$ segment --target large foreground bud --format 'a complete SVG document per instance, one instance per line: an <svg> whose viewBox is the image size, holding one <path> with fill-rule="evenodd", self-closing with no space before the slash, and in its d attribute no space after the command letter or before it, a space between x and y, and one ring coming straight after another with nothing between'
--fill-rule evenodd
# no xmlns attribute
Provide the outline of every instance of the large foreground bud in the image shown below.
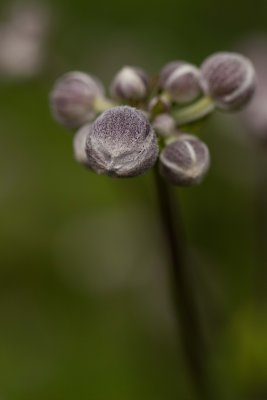
<svg viewBox="0 0 267 400"><path fill-rule="evenodd" d="M93 170L100 174L121 177L131 177L141 175L155 164L158 154L158 148L156 136L148 120L142 112L134 108L126 106L118 106L106 111L94 121L87 137L86 150L88 159L88 163Z"/></svg>

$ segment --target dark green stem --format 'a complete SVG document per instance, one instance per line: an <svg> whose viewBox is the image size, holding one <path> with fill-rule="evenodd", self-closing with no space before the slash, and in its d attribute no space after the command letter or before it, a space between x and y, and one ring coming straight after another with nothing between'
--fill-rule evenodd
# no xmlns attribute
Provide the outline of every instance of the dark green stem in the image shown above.
<svg viewBox="0 0 267 400"><path fill-rule="evenodd" d="M188 368L199 399L204 400L209 400L212 398L210 394L210 389L207 384L205 367L206 346L202 330L198 311L192 285L192 278L190 278L186 264L186 248L185 237L181 217L178 213L178 206L172 189L164 179L160 175L156 166L154 170L161 218L167 245L169 249L171 266L171 280L173 291L173 298L177 316L182 344L187 362Z"/></svg>

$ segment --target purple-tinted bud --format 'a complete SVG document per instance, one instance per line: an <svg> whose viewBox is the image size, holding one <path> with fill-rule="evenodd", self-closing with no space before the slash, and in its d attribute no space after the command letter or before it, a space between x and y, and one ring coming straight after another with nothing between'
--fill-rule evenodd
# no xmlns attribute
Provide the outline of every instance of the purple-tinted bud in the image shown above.
<svg viewBox="0 0 267 400"><path fill-rule="evenodd" d="M87 137L86 150L89 166L98 173L111 176L124 177L134 177L142 174L152 167L156 161L158 154L158 146L156 136L148 120L142 112L134 108L126 106L119 106L108 110L98 117L93 124Z"/></svg>
<svg viewBox="0 0 267 400"><path fill-rule="evenodd" d="M73 147L74 157L76 161L86 166L88 166L88 160L85 148L86 148L86 143L87 137L90 132L91 127L92 123L90 123L81 127L74 136L73 141Z"/></svg>
<svg viewBox="0 0 267 400"><path fill-rule="evenodd" d="M152 125L156 133L160 135L160 136L167 137L172 135L175 131L176 127L176 123L173 117L167 113L163 113L163 114L158 115L154 120Z"/></svg>
<svg viewBox="0 0 267 400"><path fill-rule="evenodd" d="M185 103L194 101L202 92L202 86L200 70L192 64L182 61L175 61L166 65L162 70L160 74L159 80L159 84L161 88L170 94L171 98L175 101L179 103Z"/></svg>
<svg viewBox="0 0 267 400"><path fill-rule="evenodd" d="M95 78L83 72L70 72L57 80L51 94L50 101L51 99L51 108L54 116L57 121L68 128L77 128L93 120L96 116L94 108L94 102L97 98L101 98L104 94L104 90L100 82Z"/></svg>
<svg viewBox="0 0 267 400"><path fill-rule="evenodd" d="M117 73L112 82L110 90L112 97L122 100L142 100L147 96L148 92L148 77L146 73L142 69L135 67L125 66Z"/></svg>
<svg viewBox="0 0 267 400"><path fill-rule="evenodd" d="M249 59L239 54L223 52L219 52L212 55L205 60L201 67L201 69L204 81L204 88L205 92L208 96L212 97L216 104L217 108L225 110L232 110L240 108L248 102L254 93L255 87L255 73L253 65Z"/></svg>
<svg viewBox="0 0 267 400"><path fill-rule="evenodd" d="M183 134L176 140L167 145L160 155L160 171L163 177L164 177L173 184L179 186L191 186L200 183L208 171L210 163L210 157L208 147L196 137L191 135Z"/></svg>
<svg viewBox="0 0 267 400"><path fill-rule="evenodd" d="M267 143L267 35L260 34L256 34L245 39L245 40L240 46L242 50L253 62L256 71L257 81L257 88L252 100L246 108L240 114L240 119L243 126L243 130L248 131L250 135L260 143L266 147Z"/></svg>

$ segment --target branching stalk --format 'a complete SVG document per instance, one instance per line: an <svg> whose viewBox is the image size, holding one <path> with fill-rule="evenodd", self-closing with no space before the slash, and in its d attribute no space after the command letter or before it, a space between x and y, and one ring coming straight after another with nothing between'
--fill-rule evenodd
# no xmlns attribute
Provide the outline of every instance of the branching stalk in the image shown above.
<svg viewBox="0 0 267 400"><path fill-rule="evenodd" d="M204 97L199 100L191 105L182 108L172 112L172 115L176 121L177 125L181 126L192 123L201 119L207 116L212 113L215 109L215 105L213 101L210 97Z"/></svg>
<svg viewBox="0 0 267 400"><path fill-rule="evenodd" d="M154 170L161 219L167 246L169 250L171 266L171 281L173 293L173 299L177 315L182 344L190 373L199 399L204 400L211 400L210 389L207 384L207 380L205 364L206 346L194 295L192 284L192 280L189 275L186 263L186 248L185 237L181 217L178 213L177 206L172 189L164 179L160 175L156 166Z"/></svg>

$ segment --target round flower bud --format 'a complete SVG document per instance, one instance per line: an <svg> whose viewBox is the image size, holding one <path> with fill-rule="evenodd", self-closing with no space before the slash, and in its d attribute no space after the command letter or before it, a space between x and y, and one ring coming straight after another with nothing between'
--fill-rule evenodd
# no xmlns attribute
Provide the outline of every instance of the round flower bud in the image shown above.
<svg viewBox="0 0 267 400"><path fill-rule="evenodd" d="M250 104L240 114L240 120L243 126L243 130L247 132L262 145L266 147L267 143L267 66L267 35L261 35L257 34L250 37L241 44L241 48L250 59L253 60L253 64L255 68L257 77L257 89Z"/></svg>
<svg viewBox="0 0 267 400"><path fill-rule="evenodd" d="M56 120L60 123L68 128L77 128L94 119L96 115L93 105L96 99L104 96L104 90L100 82L95 78L83 72L70 72L57 80L50 96L52 111Z"/></svg>
<svg viewBox="0 0 267 400"><path fill-rule="evenodd" d="M81 127L74 136L73 141L73 145L74 159L78 162L86 166L88 166L88 160L85 148L86 148L86 142L88 134L90 133L91 123L90 123Z"/></svg>
<svg viewBox="0 0 267 400"><path fill-rule="evenodd" d="M148 120L142 112L134 108L126 106L119 106L108 110L98 117L93 124L87 137L86 148L88 163L93 170L100 174L121 177L132 177L140 175L153 166L156 161L158 154L158 146L156 136Z"/></svg>
<svg viewBox="0 0 267 400"><path fill-rule="evenodd" d="M170 94L171 98L175 101L179 103L185 103L194 101L202 92L202 86L200 70L193 65L183 61L175 61L167 64L162 70L159 79L159 84L161 88Z"/></svg>
<svg viewBox="0 0 267 400"><path fill-rule="evenodd" d="M254 93L255 85L255 73L254 68L250 60L240 54L223 52L219 52L212 55L205 60L201 67L201 69L204 81L204 89L206 94L214 99L217 108L224 110L232 110L240 108L248 102Z"/></svg>
<svg viewBox="0 0 267 400"><path fill-rule="evenodd" d="M175 131L176 127L176 123L173 117L170 115L166 113L162 113L155 118L152 125L157 134L161 136L166 137L172 135Z"/></svg>
<svg viewBox="0 0 267 400"><path fill-rule="evenodd" d="M135 67L125 66L117 73L112 82L110 90L112 97L122 100L142 100L147 96L148 92L148 77L146 73L142 69Z"/></svg>
<svg viewBox="0 0 267 400"><path fill-rule="evenodd" d="M163 176L174 185L181 186L191 186L200 183L208 171L210 163L210 157L208 147L195 136L183 134L176 140L167 145L160 155L160 171Z"/></svg>

